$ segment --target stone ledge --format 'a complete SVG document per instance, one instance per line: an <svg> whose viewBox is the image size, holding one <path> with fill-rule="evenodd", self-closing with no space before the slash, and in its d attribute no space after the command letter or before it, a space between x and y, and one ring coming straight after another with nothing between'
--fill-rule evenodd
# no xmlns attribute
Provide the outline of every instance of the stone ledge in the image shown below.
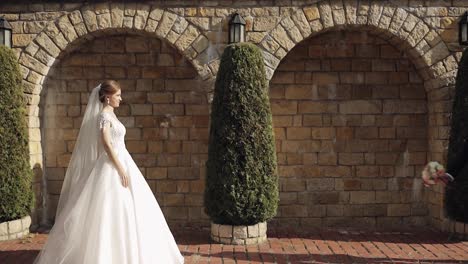
<svg viewBox="0 0 468 264"><path fill-rule="evenodd" d="M266 236L267 226L266 222L262 222L254 225L247 226L243 226L223 225L219 224L211 223L211 238L215 241L223 244L246 245L258 244L263 242L267 240L267 234Z"/></svg>
<svg viewBox="0 0 468 264"><path fill-rule="evenodd" d="M466 223L450 220L446 218L443 218L440 226L438 226L438 229L449 233L454 237L458 238L459 239L468 239L468 223Z"/></svg>
<svg viewBox="0 0 468 264"><path fill-rule="evenodd" d="M18 219L6 222L0 223L0 241L10 240L24 237L28 235L29 233L29 228L31 224L31 218L29 215L19 219Z"/></svg>

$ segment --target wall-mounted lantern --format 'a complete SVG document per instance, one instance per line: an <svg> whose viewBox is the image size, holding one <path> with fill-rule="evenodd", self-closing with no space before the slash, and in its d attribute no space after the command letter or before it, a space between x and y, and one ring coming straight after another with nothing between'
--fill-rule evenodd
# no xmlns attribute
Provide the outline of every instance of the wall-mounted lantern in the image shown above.
<svg viewBox="0 0 468 264"><path fill-rule="evenodd" d="M229 23L229 44L234 43L240 42L244 42L245 40L245 27L246 23L244 19L238 13L234 13Z"/></svg>
<svg viewBox="0 0 468 264"><path fill-rule="evenodd" d="M11 48L12 44L12 28L10 24L4 17L0 17L0 45L4 45L10 48Z"/></svg>
<svg viewBox="0 0 468 264"><path fill-rule="evenodd" d="M468 11L463 14L459 23L459 41L460 45L468 45Z"/></svg>

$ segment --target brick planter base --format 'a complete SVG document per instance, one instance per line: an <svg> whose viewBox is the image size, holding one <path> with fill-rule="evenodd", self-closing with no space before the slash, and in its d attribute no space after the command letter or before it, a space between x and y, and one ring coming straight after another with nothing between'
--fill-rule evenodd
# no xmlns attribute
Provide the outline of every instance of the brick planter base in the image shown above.
<svg viewBox="0 0 468 264"><path fill-rule="evenodd" d="M31 219L29 215L19 219L0 223L0 241L15 239L24 237L28 235L29 233L29 228L31 224Z"/></svg>
<svg viewBox="0 0 468 264"><path fill-rule="evenodd" d="M243 245L258 244L263 242L267 240L267 234L266 236L267 226L266 222L262 222L254 225L248 226L241 226L223 225L211 223L211 238L216 242L226 244Z"/></svg>

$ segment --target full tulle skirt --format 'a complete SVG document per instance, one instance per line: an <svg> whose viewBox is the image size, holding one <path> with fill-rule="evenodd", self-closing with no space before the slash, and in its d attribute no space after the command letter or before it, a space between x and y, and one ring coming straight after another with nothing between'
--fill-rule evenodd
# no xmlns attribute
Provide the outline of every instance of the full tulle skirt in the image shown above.
<svg viewBox="0 0 468 264"><path fill-rule="evenodd" d="M179 250L157 201L143 176L131 156L125 148L121 148L117 155L131 180L128 188L123 187L117 170L105 152L100 154L96 163L85 183L84 188L71 208L60 214L56 218L45 245L34 263L39 264L109 264L148 264L159 263L164 264L183 263L184 259Z"/></svg>

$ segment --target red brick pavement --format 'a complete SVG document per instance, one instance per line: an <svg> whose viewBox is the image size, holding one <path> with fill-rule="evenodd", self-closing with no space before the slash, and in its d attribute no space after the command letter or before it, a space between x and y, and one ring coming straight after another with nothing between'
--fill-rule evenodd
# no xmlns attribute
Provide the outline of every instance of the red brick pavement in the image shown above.
<svg viewBox="0 0 468 264"><path fill-rule="evenodd" d="M468 241L449 239L447 234L431 231L406 232L334 231L320 231L300 234L288 232L277 232L269 230L269 240L261 245L247 246L236 246L211 243L208 236L208 231L188 231L181 233L175 233L175 238L179 243L179 247L185 258L185 263L235 263L239 264L246 263L292 263L422 263L468 263ZM47 234L34 233L28 238L0 243L0 264L22 264L32 263L47 238Z"/></svg>

